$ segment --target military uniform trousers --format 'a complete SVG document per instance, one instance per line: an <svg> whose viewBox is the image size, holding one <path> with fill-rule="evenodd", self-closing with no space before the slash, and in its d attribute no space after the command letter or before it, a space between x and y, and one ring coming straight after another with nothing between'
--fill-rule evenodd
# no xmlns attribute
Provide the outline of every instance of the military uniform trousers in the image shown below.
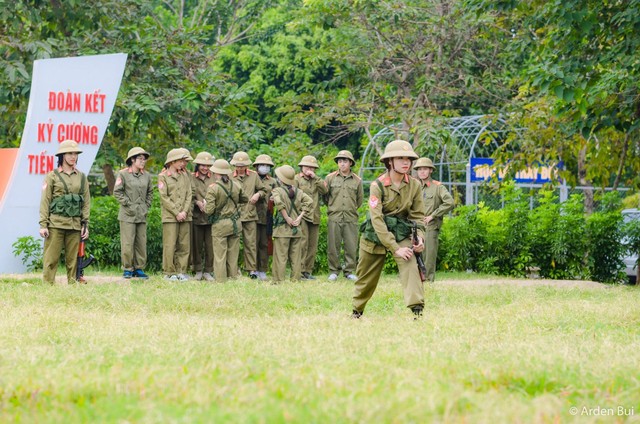
<svg viewBox="0 0 640 424"><path fill-rule="evenodd" d="M256 270L262 272L266 272L268 269L269 263L268 244L267 225L259 224L258 222L256 230L257 259L257 265Z"/></svg>
<svg viewBox="0 0 640 424"><path fill-rule="evenodd" d="M243 244L244 254L244 269L247 271L257 271L257 221L243 221L242 224Z"/></svg>
<svg viewBox="0 0 640 424"><path fill-rule="evenodd" d="M329 219L328 224L327 240L329 269L330 273L334 273L338 274L342 268L340 264L340 251L344 244L344 250L345 262L344 271L345 275L351 274L355 273L357 263L358 239L358 222L350 222L336 221Z"/></svg>
<svg viewBox="0 0 640 424"><path fill-rule="evenodd" d="M240 246L240 237L235 235L223 236L216 236L215 233L212 237L214 264L214 270L216 282L224 282L229 278L236 278L238 274L238 261Z"/></svg>
<svg viewBox="0 0 640 424"><path fill-rule="evenodd" d="M291 280L300 280L301 276L301 260L303 237L273 237L273 248L272 277L274 281L282 281L285 279L287 260L289 261L291 268Z"/></svg>
<svg viewBox="0 0 640 424"><path fill-rule="evenodd" d="M120 221L121 256L123 270L133 271L137 269L144 270L147 260L147 222L135 223Z"/></svg>
<svg viewBox="0 0 640 424"><path fill-rule="evenodd" d="M211 228L210 224L201 225L193 224L191 238L192 242L191 249L191 261L194 272L200 272L213 273L213 246ZM204 259L204 269L203 266L203 257Z"/></svg>
<svg viewBox="0 0 640 424"><path fill-rule="evenodd" d="M422 253L423 261L424 261L427 273L427 281L431 282L435 281L436 264L439 245L439 236L440 228L432 227L427 226L425 236L425 249Z"/></svg>
<svg viewBox="0 0 640 424"><path fill-rule="evenodd" d="M302 272L313 273L318 246L319 234L319 224L313 224L303 219L301 223L302 238L301 257L302 263L301 270Z"/></svg>
<svg viewBox="0 0 640 424"><path fill-rule="evenodd" d="M374 254L366 252L363 248L361 243L359 254L360 256L356 273L358 278L355 284L353 299L353 309L359 312L363 312L367 303L372 296L378 284L385 262L386 254ZM405 305L409 308L420 305L424 306L424 286L421 281L415 256L411 256L410 260L406 261L403 259L393 256L398 266L400 280L403 287ZM411 239L407 238L398 243L400 247L412 247Z"/></svg>
<svg viewBox="0 0 640 424"><path fill-rule="evenodd" d="M53 284L54 283L61 251L64 247L65 255L65 262L67 273L67 281L70 283L75 282L77 263L77 258L80 241L81 232L77 230L67 229L49 228L49 236L44 240L43 261L43 281Z"/></svg>
<svg viewBox="0 0 640 424"><path fill-rule="evenodd" d="M165 275L181 274L186 273L189 265L190 239L191 222L169 222L162 224L163 230L163 271Z"/></svg>

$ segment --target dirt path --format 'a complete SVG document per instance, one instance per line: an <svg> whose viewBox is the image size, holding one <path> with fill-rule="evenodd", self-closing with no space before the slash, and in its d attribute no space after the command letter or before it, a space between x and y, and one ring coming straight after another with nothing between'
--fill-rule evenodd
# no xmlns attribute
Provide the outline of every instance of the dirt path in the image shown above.
<svg viewBox="0 0 640 424"><path fill-rule="evenodd" d="M575 287L586 288L606 288L611 286L591 281L568 280L528 279L519 279L496 276L496 277L461 279L445 279L436 281L436 285L476 286L507 285L512 285L525 287L534 286L547 286L573 288ZM86 276L90 284L107 284L111 283L120 284L128 284L132 281L138 281L137 279L127 280L118 275L112 275L99 274ZM26 283L41 278L41 273L28 273L26 274L1 274L0 278L5 279L18 280L22 280ZM66 284L66 275L58 275L55 282L62 285ZM251 281L247 278L242 278L248 281Z"/></svg>

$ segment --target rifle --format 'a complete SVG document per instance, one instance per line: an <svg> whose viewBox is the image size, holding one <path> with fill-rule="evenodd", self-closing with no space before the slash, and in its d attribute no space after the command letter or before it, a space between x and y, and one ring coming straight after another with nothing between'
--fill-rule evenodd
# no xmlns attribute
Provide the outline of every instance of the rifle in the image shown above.
<svg viewBox="0 0 640 424"><path fill-rule="evenodd" d="M426 281L427 277L427 271L421 253L415 252L414 250L414 255L416 258L418 268L420 276L422 282ZM412 241L413 245L418 245L417 225L415 222L412 222Z"/></svg>
<svg viewBox="0 0 640 424"><path fill-rule="evenodd" d="M84 269L93 263L95 260L94 256L90 254L88 258L85 258L85 240L81 238L79 246L77 261L76 277L76 281L81 283L85 283L86 281L84 278ZM81 232L82 233L86 227L86 224L83 224Z"/></svg>

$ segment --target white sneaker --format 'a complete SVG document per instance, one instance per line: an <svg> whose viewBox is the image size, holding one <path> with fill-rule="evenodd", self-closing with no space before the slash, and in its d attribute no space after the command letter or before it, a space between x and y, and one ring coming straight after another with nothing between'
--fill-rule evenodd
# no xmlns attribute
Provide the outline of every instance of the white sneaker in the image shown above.
<svg viewBox="0 0 640 424"><path fill-rule="evenodd" d="M203 278L203 272L197 272L195 275L194 279L198 281L202 280Z"/></svg>
<svg viewBox="0 0 640 424"><path fill-rule="evenodd" d="M329 275L328 280L331 281L336 281L338 277L338 275L334 273L333 273Z"/></svg>
<svg viewBox="0 0 640 424"><path fill-rule="evenodd" d="M181 281L188 281L189 279L189 277L185 274L179 274L177 277L178 280Z"/></svg>
<svg viewBox="0 0 640 424"><path fill-rule="evenodd" d="M204 279L207 281L214 281L215 279L210 273L206 272L203 275Z"/></svg>
<svg viewBox="0 0 640 424"><path fill-rule="evenodd" d="M359 278L354 274L347 274L346 278L352 281L355 281Z"/></svg>
<svg viewBox="0 0 640 424"><path fill-rule="evenodd" d="M258 272L258 278L262 281L263 281L267 280L267 276L266 272Z"/></svg>
<svg viewBox="0 0 640 424"><path fill-rule="evenodd" d="M166 275L165 274L164 279L172 281L177 281L179 279L178 275L174 275L176 274L172 275Z"/></svg>

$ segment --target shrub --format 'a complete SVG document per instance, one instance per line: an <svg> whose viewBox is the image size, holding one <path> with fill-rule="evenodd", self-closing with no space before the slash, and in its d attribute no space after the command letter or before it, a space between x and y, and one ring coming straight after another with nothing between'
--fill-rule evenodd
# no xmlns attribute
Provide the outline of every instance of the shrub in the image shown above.
<svg viewBox="0 0 640 424"><path fill-rule="evenodd" d="M590 248L588 261L591 278L598 282L611 283L623 282L626 278L624 271L625 266L622 257L625 251L625 247L622 242L622 216L619 211L621 204L618 192L610 192L603 195L600 205L599 210L587 218L588 244Z"/></svg>
<svg viewBox="0 0 640 424"><path fill-rule="evenodd" d="M21 262L26 266L27 271L31 272L43 269L43 248L42 241L31 236L23 236L25 237L20 237L12 244L13 250L13 254L16 256L21 256Z"/></svg>
<svg viewBox="0 0 640 424"><path fill-rule="evenodd" d="M455 215L451 217L445 217L443 225L440 232L440 244L438 252L438 261L440 269L450 271L459 271L474 270L478 269L478 263L484 255L484 249L486 241L485 236L486 232L482 222L478 218L478 208L474 205L468 205L457 208L455 211ZM483 204L478 207L483 209Z"/></svg>

